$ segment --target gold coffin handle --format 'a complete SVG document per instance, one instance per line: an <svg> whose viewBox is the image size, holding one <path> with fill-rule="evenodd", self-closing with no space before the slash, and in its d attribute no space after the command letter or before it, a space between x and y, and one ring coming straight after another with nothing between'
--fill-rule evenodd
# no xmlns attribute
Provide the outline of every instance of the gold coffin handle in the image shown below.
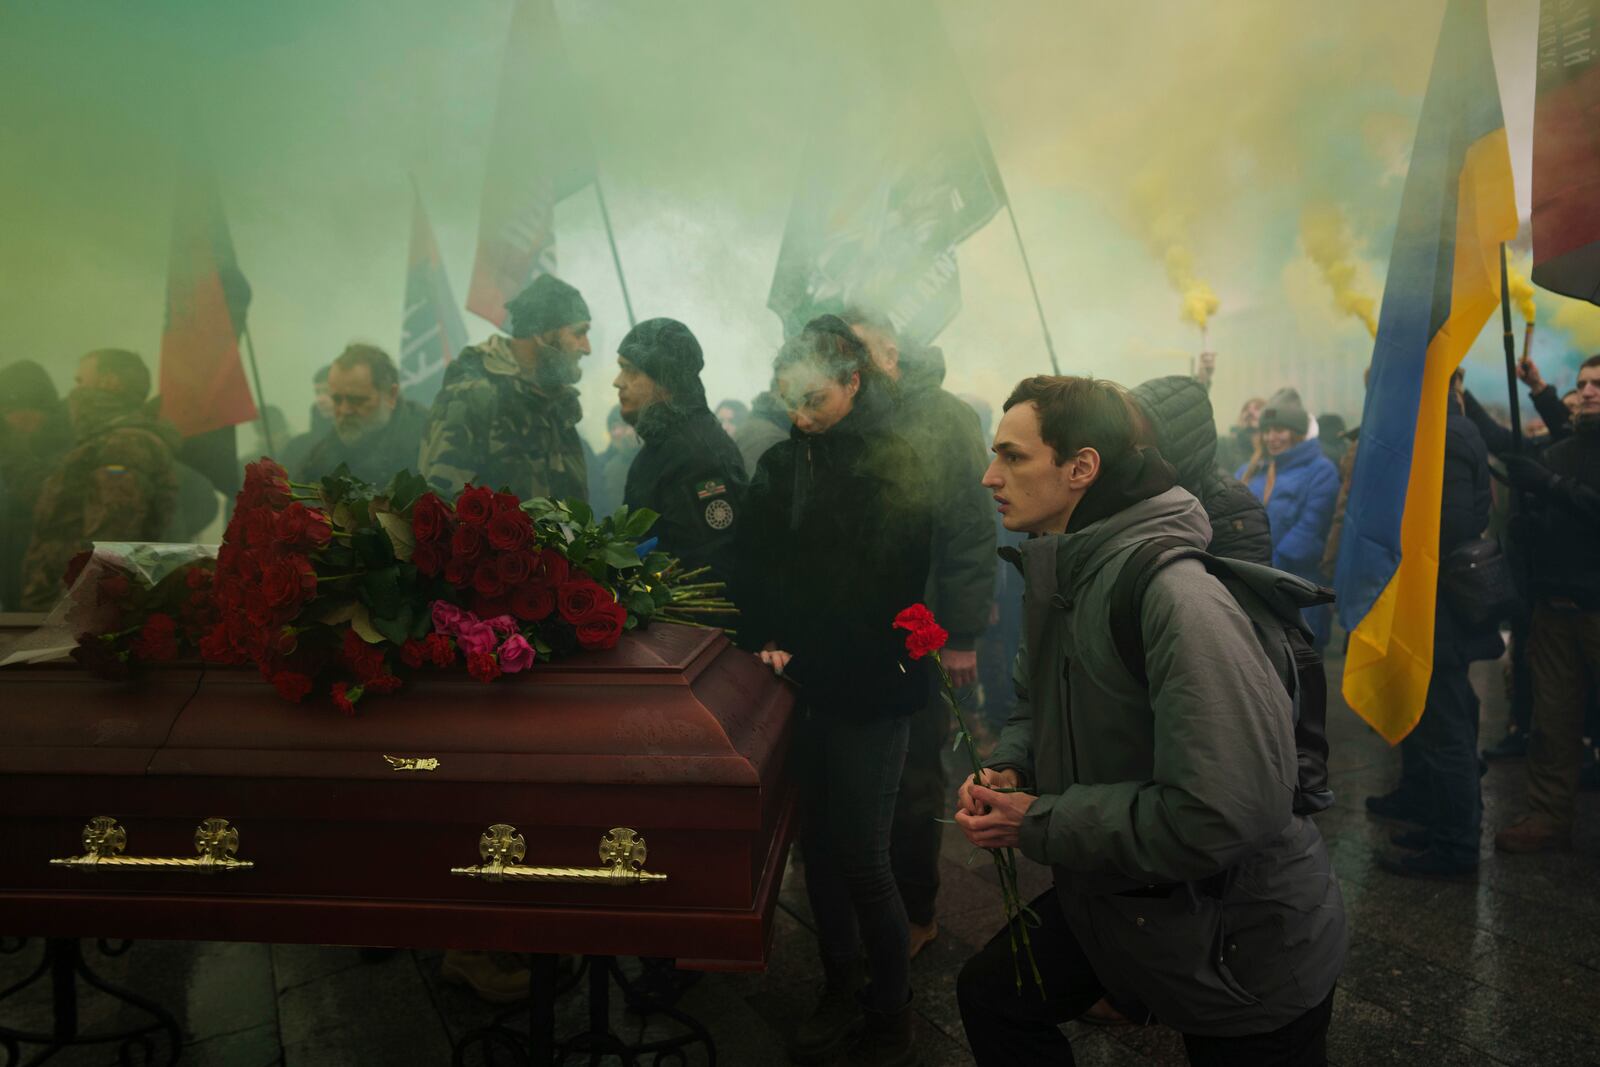
<svg viewBox="0 0 1600 1067"><path fill-rule="evenodd" d="M239 832L223 818L207 818L195 831L194 842L197 855L190 857L160 857L126 856L121 854L127 843L127 834L114 817L96 816L84 827L82 837L85 853L77 857L50 859L49 864L81 870L152 870L212 873L248 869L254 866L253 862L234 859L239 843Z"/></svg>
<svg viewBox="0 0 1600 1067"><path fill-rule="evenodd" d="M613 828L601 838L598 856L603 866L593 868L523 866L520 862L526 854L526 841L512 825L494 824L480 837L479 850L483 862L480 866L451 868L451 874L479 878L493 882L503 881L622 885L635 885L667 880L668 875L644 870L647 852L645 840L632 829L623 827Z"/></svg>

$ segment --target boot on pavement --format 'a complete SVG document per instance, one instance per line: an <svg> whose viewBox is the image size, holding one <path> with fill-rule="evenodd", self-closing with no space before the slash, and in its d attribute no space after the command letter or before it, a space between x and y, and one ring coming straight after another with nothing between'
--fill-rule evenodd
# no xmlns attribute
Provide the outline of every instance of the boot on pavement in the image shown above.
<svg viewBox="0 0 1600 1067"><path fill-rule="evenodd" d="M862 1032L850 1048L844 1060L846 1067L913 1067L917 1060L912 1041L912 1010L910 1000L898 1011L886 1013L865 1009Z"/></svg>
<svg viewBox="0 0 1600 1067"><path fill-rule="evenodd" d="M1529 814L1498 833L1495 838L1495 848L1504 853L1523 854L1571 850L1571 826L1560 824L1548 816L1539 814Z"/></svg>
<svg viewBox="0 0 1600 1067"><path fill-rule="evenodd" d="M824 960L824 984L817 1002L809 1016L800 1022L790 1042L789 1052L792 1060L800 1064L817 1064L829 1060L859 1032L863 1023L863 1009L857 996L865 984L865 970L863 961L857 959L846 966Z"/></svg>

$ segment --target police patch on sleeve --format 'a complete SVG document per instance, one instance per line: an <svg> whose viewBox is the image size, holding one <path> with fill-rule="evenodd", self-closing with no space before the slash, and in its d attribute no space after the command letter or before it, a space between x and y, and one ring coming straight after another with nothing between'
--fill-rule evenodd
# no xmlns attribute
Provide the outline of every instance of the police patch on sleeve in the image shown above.
<svg viewBox="0 0 1600 1067"><path fill-rule="evenodd" d="M719 496L711 500L705 507L704 516L707 525L714 530L727 530L734 522L734 512L730 503L724 498Z"/></svg>
<svg viewBox="0 0 1600 1067"><path fill-rule="evenodd" d="M713 479L699 483L694 487L698 499L707 500L719 496L726 495L727 487L725 482Z"/></svg>

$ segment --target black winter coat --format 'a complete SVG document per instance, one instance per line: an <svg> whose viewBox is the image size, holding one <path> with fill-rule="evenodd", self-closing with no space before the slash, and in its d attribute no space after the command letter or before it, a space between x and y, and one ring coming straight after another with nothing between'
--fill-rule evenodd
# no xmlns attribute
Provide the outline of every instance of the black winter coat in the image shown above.
<svg viewBox="0 0 1600 1067"><path fill-rule="evenodd" d="M931 348L902 354L901 378L894 391L896 402L894 429L914 449L926 474L925 483L931 494L929 505L933 519L932 565L926 602L950 634L949 648L971 650L989 622L998 563L992 494L981 484L987 462L981 426L975 410L942 387L946 369L941 350Z"/></svg>
<svg viewBox="0 0 1600 1067"><path fill-rule="evenodd" d="M733 550L747 481L741 456L713 413L703 406L689 410L668 404L656 404L643 411L636 428L644 443L628 470L623 499L628 508L650 508L661 516L650 533L659 539L658 549L681 559L686 571L708 565L721 581L733 578Z"/></svg>
<svg viewBox="0 0 1600 1067"><path fill-rule="evenodd" d="M1482 536L1490 520L1492 497L1487 447L1474 422L1452 402L1448 408L1441 499L1440 542L1439 551L1441 562L1455 549ZM1436 655L1451 655L1467 661L1496 658L1505 650L1497 631L1471 632L1456 620L1445 599L1441 596L1437 602L1434 640Z"/></svg>
<svg viewBox="0 0 1600 1067"><path fill-rule="evenodd" d="M1206 549L1212 555L1272 565L1272 537L1266 511L1258 498L1240 480L1216 469L1218 443L1213 410L1205 387L1193 378L1172 376L1147 381L1131 391L1154 429L1158 449L1177 472L1179 485L1200 501L1212 526L1212 539Z"/></svg>
<svg viewBox="0 0 1600 1067"><path fill-rule="evenodd" d="M1534 556L1534 593L1542 599L1569 599L1588 612L1600 610L1600 513L1600 418L1575 419L1573 435L1547 448L1541 459L1557 477L1557 481L1535 497L1537 523Z"/></svg>
<svg viewBox="0 0 1600 1067"><path fill-rule="evenodd" d="M345 464L356 478L381 488L386 485L394 474L402 470L417 471L422 438L429 414L413 401L401 398L385 427L349 445L343 442L332 425L311 447L297 469L291 471L297 481L313 482L333 473L340 464Z"/></svg>
<svg viewBox="0 0 1600 1067"><path fill-rule="evenodd" d="M932 527L919 459L906 442L888 428L889 400L870 384L857 397L854 410L829 431L812 437L798 431L763 454L748 492L739 532L740 645L755 651L769 642L795 657L785 673L801 685L800 697L822 713L878 716L909 714L926 703L925 661L911 661L905 652L904 633L893 628L893 619L903 609L922 600L929 573Z"/></svg>

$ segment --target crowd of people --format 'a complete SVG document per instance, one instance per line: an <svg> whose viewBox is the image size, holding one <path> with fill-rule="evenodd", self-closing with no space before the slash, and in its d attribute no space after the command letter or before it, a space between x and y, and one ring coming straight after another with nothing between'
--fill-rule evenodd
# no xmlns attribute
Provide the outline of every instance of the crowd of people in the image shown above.
<svg viewBox="0 0 1600 1067"><path fill-rule="evenodd" d="M638 323L619 344L606 448L594 455L576 429L591 312L576 288L544 274L508 304L507 328L454 358L429 409L403 398L394 361L378 347L353 343L316 375L310 432L290 439L280 414L265 412L255 455L271 447L300 482L344 468L373 483L411 467L442 493L486 483L520 495L586 499L603 515L624 504L658 511L658 546L725 581L740 610L736 640L797 687L803 859L823 970L822 994L792 1038L797 1062L911 1063L909 961L938 934L940 823L956 793L956 821L974 845L1013 848L1056 871L1055 888L1031 903L1032 941L1045 993L1017 992L1010 931L1001 931L962 971L957 994L978 1063L1071 1062L1059 1023L1082 1015L1165 1022L1183 1032L1191 1063L1319 1063L1348 938L1338 883L1315 823L1297 801L1305 762L1283 678L1245 606L1214 574L1215 559L1286 572L1309 590L1332 582L1360 434L1335 413L1312 414L1293 387L1248 402L1220 436L1205 374L1122 386L1086 378L1037 376L1018 383L1001 410L945 390L945 354L903 342L888 319L866 308L816 316L781 346L762 395L710 405L701 380L706 355L687 324L664 317ZM1408 821L1382 865L1402 876L1471 877L1480 863L1479 708L1468 665L1507 655L1513 721L1484 758L1527 758L1529 815L1497 833L1495 847L1512 854L1570 847L1575 793L1593 742L1600 641L1600 355L1585 361L1564 398L1525 360L1521 372L1544 423L1540 433L1513 434L1454 377L1448 400L1433 674L1421 723L1403 744L1400 785L1365 802L1376 817ZM0 607L44 611L58 598L66 560L92 541L189 540L215 518L215 492L188 464L138 354L105 348L85 355L64 401L41 366L24 361L0 369ZM974 713L972 730L989 754L982 780L947 781L951 716L925 660L910 659L890 620L924 601L950 634L941 660ZM490 953L448 953L443 971L494 1000L524 996L527 970ZM1155 540L1178 553L1138 578L1138 672L1108 625L1137 547ZM1338 657L1332 612L1322 603L1302 615L1310 649ZM1508 575L1516 594L1493 606L1468 585L1490 561Z"/></svg>

